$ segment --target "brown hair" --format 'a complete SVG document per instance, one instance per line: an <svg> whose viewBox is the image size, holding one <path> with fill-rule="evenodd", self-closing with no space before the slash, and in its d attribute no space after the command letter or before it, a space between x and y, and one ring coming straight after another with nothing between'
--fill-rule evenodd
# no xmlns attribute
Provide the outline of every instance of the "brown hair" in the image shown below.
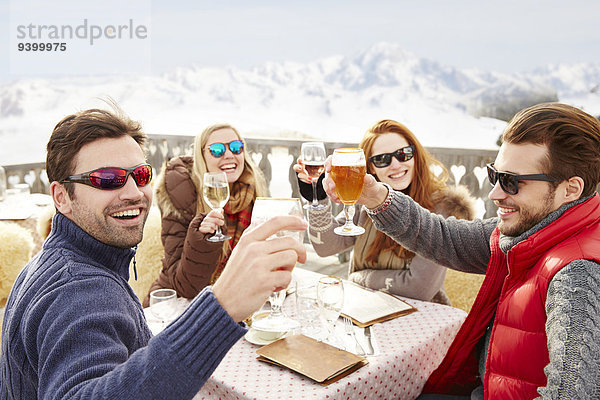
<svg viewBox="0 0 600 400"><path fill-rule="evenodd" d="M524 109L515 115L505 130L502 137L503 141L516 144L527 143L546 145L548 149L548 157L542 161L542 171L556 179L555 185L574 176L580 176L584 181L583 197L591 196L596 190L600 179L600 122L592 116L577 108L562 103L543 103Z"/></svg>
<svg viewBox="0 0 600 400"><path fill-rule="evenodd" d="M131 120L113 103L109 103L114 107L115 113L100 109L90 109L73 114L64 118L55 126L47 146L46 171L50 182L63 180L74 172L74 160L81 147L100 138L117 138L129 135L143 148L147 136L141 130L141 125L137 122ZM68 194L72 198L74 191L73 185L67 182L65 186Z"/></svg>
<svg viewBox="0 0 600 400"><path fill-rule="evenodd" d="M206 163L204 157L204 149L208 142L210 135L214 132L221 129L232 129L236 135L244 144L244 170L240 179L245 176L249 176L255 187L255 193L256 197L263 197L268 195L266 181L262 172L254 163L251 158L248 150L245 141L234 127L226 123L219 123L206 127L201 134L197 135L194 142L192 179L194 182L198 193L202 194L203 178L204 174L207 170ZM205 203L201 195L198 196L197 212L206 212L210 210L210 206Z"/></svg>
<svg viewBox="0 0 600 400"><path fill-rule="evenodd" d="M414 171L412 183L403 191L423 207L433 211L435 205L432 199L434 193L446 187L445 183L448 178L448 172L444 165L433 157L422 145L408 128L399 122L385 119L378 122L368 129L359 145L363 150L367 159L373 155L372 151L375 140L382 134L395 133L405 138L409 145L414 145ZM410 259L414 256L413 252L405 249L392 239L380 231L377 231L375 239L370 248L366 258L366 262L375 262L382 251L393 251L401 258ZM442 172L437 177L432 171L432 166L438 166ZM377 179L371 162L368 162L368 170Z"/></svg>

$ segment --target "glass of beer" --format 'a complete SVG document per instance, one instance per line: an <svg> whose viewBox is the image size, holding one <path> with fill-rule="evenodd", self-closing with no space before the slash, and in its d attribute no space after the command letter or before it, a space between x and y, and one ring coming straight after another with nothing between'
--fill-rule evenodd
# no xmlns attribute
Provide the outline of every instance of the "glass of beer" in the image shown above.
<svg viewBox="0 0 600 400"><path fill-rule="evenodd" d="M336 193L344 205L344 212L346 220L344 225L333 229L336 234L344 236L354 236L362 234L365 232L364 228L357 226L353 223L353 219L355 212L355 204L361 194L366 173L366 163L364 153L361 148L342 148L334 150L331 165L331 177L336 185Z"/></svg>
<svg viewBox="0 0 600 400"><path fill-rule="evenodd" d="M226 173L224 172L208 172L204 174L203 185L203 196L205 201L212 209L223 208L229 199L229 185ZM225 241L231 239L231 236L225 235L222 233L221 229L218 225L214 235L206 239L207 241L216 242Z"/></svg>

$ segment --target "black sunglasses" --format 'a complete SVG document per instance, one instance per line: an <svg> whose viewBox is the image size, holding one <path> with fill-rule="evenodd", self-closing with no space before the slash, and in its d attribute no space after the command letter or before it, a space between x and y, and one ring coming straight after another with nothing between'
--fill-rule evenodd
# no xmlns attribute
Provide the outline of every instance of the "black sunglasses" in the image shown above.
<svg viewBox="0 0 600 400"><path fill-rule="evenodd" d="M241 154L245 146L241 140L234 140L228 143L214 143L208 146L209 151L214 157L218 158L222 157L225 153L226 149L226 144L232 153L236 155Z"/></svg>
<svg viewBox="0 0 600 400"><path fill-rule="evenodd" d="M411 145L406 147L398 149L394 152L390 153L384 153L372 156L368 159L373 163L373 165L378 168L382 168L386 167L390 165L392 160L392 156L396 158L399 162L403 162L408 161L413 158L414 154L414 147L415 146Z"/></svg>
<svg viewBox="0 0 600 400"><path fill-rule="evenodd" d="M526 180L544 181L553 182L556 180L545 174L533 174L519 175L507 172L500 172L495 169L492 163L485 165L487 166L488 178L491 185L494 186L498 180L501 188L506 194L512 195L516 195L519 189L518 185L519 181Z"/></svg>
<svg viewBox="0 0 600 400"><path fill-rule="evenodd" d="M150 183L152 176L152 167L146 163L130 168L108 167L100 168L92 171L70 176L60 181L62 183L70 182L83 184L104 190L113 190L123 187L126 183L129 175L131 175L138 186L143 187Z"/></svg>

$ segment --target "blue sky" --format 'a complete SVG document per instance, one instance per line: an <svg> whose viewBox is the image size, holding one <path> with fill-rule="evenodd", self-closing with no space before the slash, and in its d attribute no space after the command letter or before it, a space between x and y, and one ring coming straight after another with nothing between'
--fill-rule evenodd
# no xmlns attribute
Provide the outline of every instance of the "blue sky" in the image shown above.
<svg viewBox="0 0 600 400"><path fill-rule="evenodd" d="M11 6L25 5L28 22L40 24L73 24L86 18L93 22L101 13L94 9L100 2L106 21L126 21L131 18L150 27L146 41L130 42L121 41L121 48L110 41L92 48L70 47L70 56L59 69L65 75L121 71L156 74L191 65L221 67L230 65L246 68L268 61L289 61L306 62L332 55L353 55L378 42L384 41L398 44L408 51L455 67L475 67L507 72L524 71L552 63L600 62L600 31L597 27L597 18L600 14L600 2L589 0L550 0L544 1L522 0L461 1L423 0L320 1L306 0L269 1L265 0L241 1L168 1L136 0L129 2L57 0L52 2L36 0L0 0L0 83L21 77L45 77L51 65L35 54L29 54L26 64L27 73L9 61L16 45L14 28L9 17ZM22 11L17 22L24 23ZM88 63L95 58L93 69Z"/></svg>

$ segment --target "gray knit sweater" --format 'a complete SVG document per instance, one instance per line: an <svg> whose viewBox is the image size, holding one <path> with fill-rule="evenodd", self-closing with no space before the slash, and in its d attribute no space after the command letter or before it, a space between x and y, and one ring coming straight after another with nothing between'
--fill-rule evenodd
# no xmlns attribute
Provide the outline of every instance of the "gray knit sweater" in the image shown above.
<svg viewBox="0 0 600 400"><path fill-rule="evenodd" d="M547 386L537 389L543 399L600 399L600 265L586 260L576 260L561 269L549 284L546 303L547 320L546 325L550 363L546 366ZM392 237L407 248L448 267L465 272L485 273L490 256L489 239L497 223L497 218L469 221L452 218L445 219L419 206L409 197L394 191L393 201L389 208L372 217L376 227ZM503 253L560 217L566 209L585 200L565 205L549 215L542 221L519 237L513 238L504 236L500 238L500 247ZM480 355L480 371L483 376L489 339L486 335L486 342Z"/></svg>

